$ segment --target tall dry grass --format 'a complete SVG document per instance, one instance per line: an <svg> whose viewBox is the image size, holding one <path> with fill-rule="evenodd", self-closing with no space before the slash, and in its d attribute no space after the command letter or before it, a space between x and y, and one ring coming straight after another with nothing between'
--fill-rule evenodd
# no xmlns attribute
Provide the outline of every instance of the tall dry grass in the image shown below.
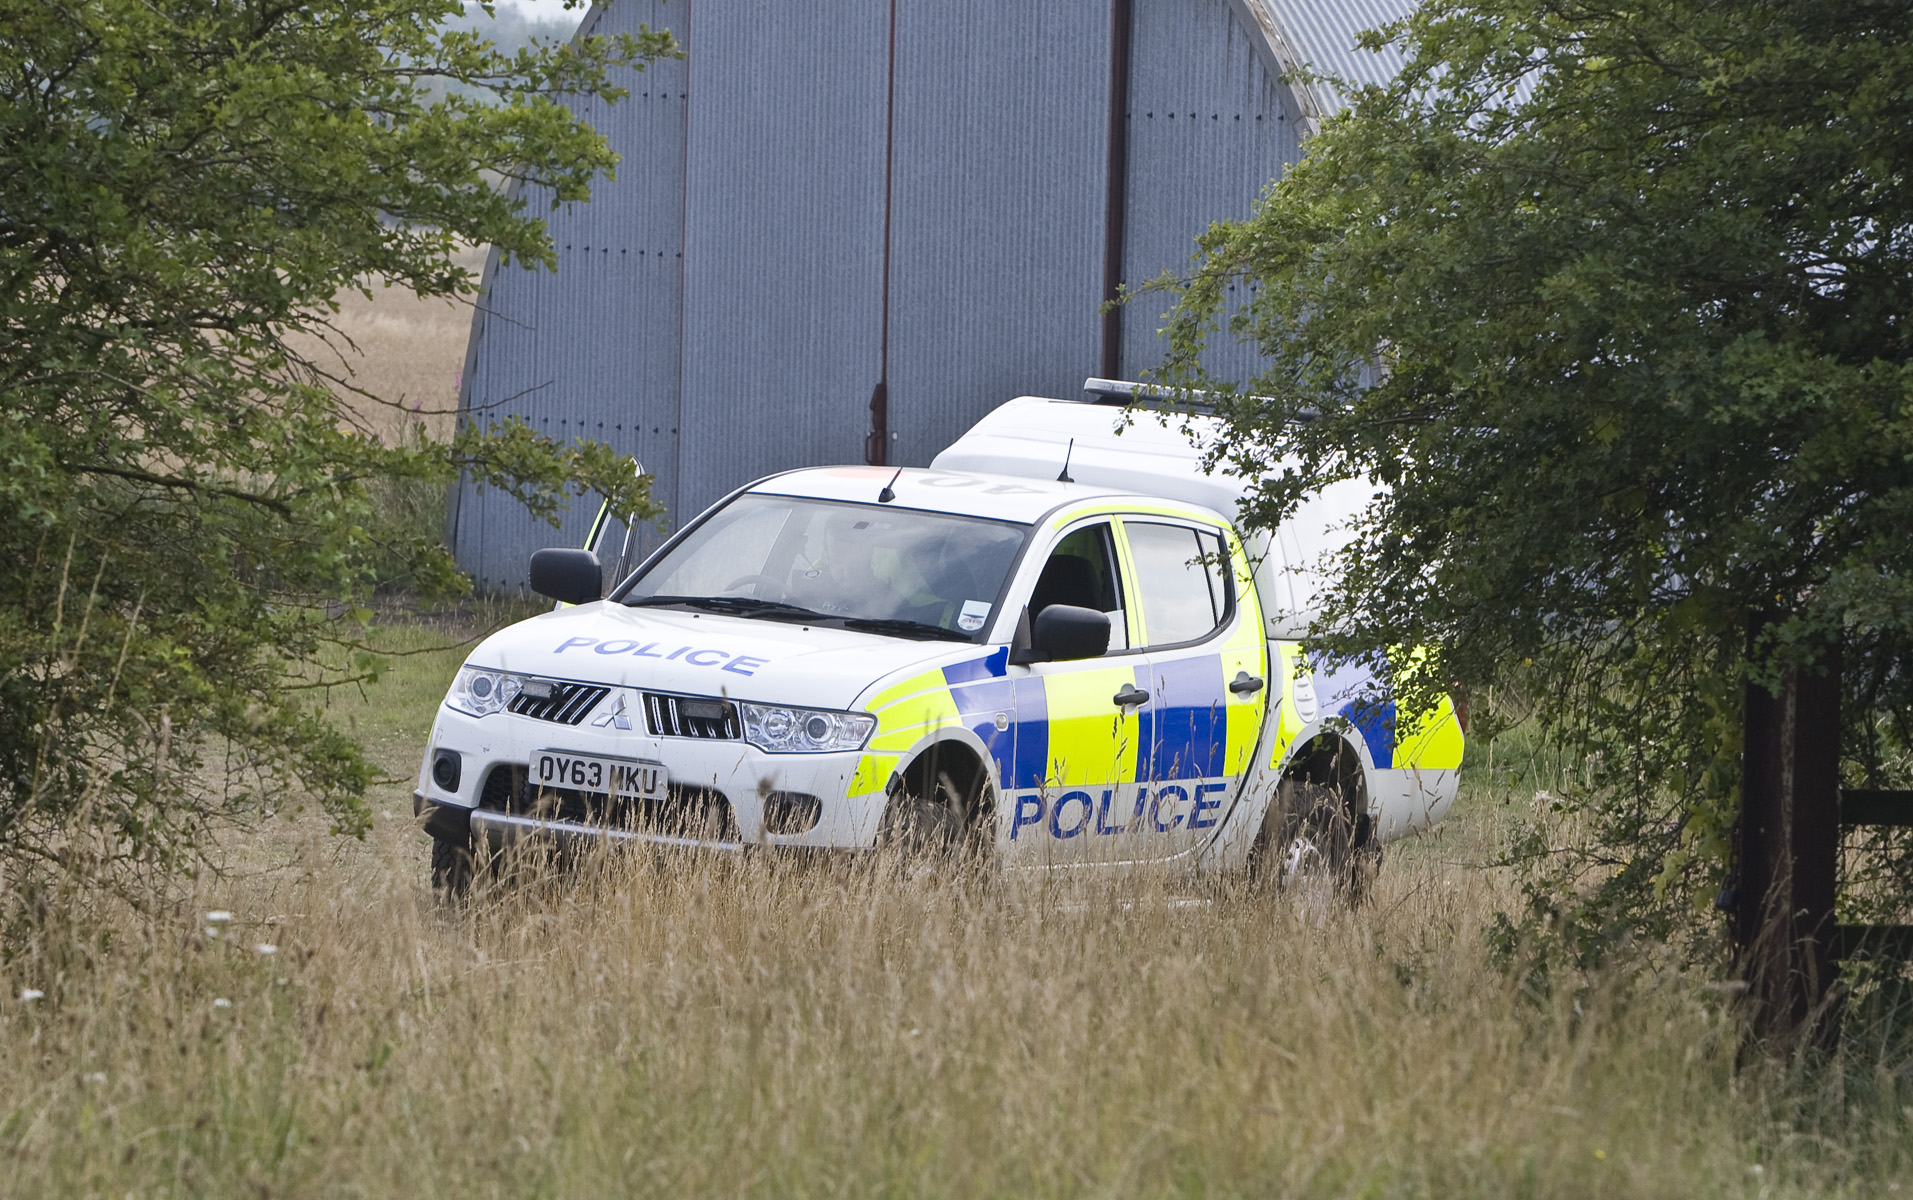
<svg viewBox="0 0 1913 1200"><path fill-rule="evenodd" d="M233 848L245 865L153 916L92 908L55 919L8 962L0 1031L0 1195L904 1195L1639 1196L1887 1194L1909 1166L1907 1114L1875 1104L1830 1130L1824 1098L1801 1110L1799 1086L1735 1065L1740 1033L1706 982L1670 972L1539 999L1490 967L1479 934L1498 897L1495 878L1426 852L1396 855L1360 910L1318 894L1264 894L1157 878L1061 882L909 872L890 863L638 855L510 881L452 912L427 895L419 836L393 815L365 845L329 842L307 822L257 832Z"/></svg>

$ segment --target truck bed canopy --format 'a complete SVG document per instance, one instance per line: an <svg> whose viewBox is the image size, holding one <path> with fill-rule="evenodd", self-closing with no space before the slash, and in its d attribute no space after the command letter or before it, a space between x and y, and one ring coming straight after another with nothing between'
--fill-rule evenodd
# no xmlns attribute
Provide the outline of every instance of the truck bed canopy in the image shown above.
<svg viewBox="0 0 1913 1200"><path fill-rule="evenodd" d="M1249 488L1246 479L1203 469L1204 451L1219 431L1218 421L1203 414L1023 395L998 407L934 458L932 467L1055 481L1067 471L1067 482L1180 500L1212 509L1237 525L1253 559L1269 637L1300 638L1320 608L1319 597L1329 578L1329 557L1352 541L1351 525L1373 499L1379 485L1361 479L1335 483L1310 496L1276 533L1243 528L1239 507Z"/></svg>

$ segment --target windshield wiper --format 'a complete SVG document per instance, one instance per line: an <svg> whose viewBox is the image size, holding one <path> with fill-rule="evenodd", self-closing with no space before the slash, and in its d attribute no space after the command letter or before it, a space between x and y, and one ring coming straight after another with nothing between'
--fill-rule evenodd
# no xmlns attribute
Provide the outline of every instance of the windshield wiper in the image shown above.
<svg viewBox="0 0 1913 1200"><path fill-rule="evenodd" d="M967 634L918 621L898 618L847 617L823 612L784 602L751 597L729 596L708 597L668 595L656 595L623 601L631 607L681 606L753 618L798 619L831 623L843 628L909 638L947 640L968 642L972 640Z"/></svg>
<svg viewBox="0 0 1913 1200"><path fill-rule="evenodd" d="M678 601L687 606L712 611L745 615L753 615L763 610L781 606L780 602L751 597L733 596L715 596L711 597L683 597Z"/></svg>
<svg viewBox="0 0 1913 1200"><path fill-rule="evenodd" d="M626 602L632 606L682 606L727 613L753 613L765 608L778 606L781 602L770 601L752 597L653 596Z"/></svg>
<svg viewBox="0 0 1913 1200"><path fill-rule="evenodd" d="M649 596L625 602L631 607L665 606L683 606L753 618L762 617L802 618L824 620L830 619L830 615L790 603L753 597L729 596L702 597L696 596Z"/></svg>
<svg viewBox="0 0 1913 1200"><path fill-rule="evenodd" d="M913 620L896 618L869 618L851 617L843 619L841 623L844 628L910 638L926 638L970 642L972 637L961 632Z"/></svg>
<svg viewBox="0 0 1913 1200"><path fill-rule="evenodd" d="M780 601L761 600L754 602L759 606L744 614L751 618L830 620L832 615L802 606Z"/></svg>

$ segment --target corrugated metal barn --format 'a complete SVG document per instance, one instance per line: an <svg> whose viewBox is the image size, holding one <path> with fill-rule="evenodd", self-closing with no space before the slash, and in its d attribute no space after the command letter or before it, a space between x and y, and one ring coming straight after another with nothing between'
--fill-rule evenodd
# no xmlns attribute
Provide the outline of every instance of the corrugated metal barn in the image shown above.
<svg viewBox="0 0 1913 1200"><path fill-rule="evenodd" d="M1087 375L1130 378L1159 361L1160 299L1099 311L1119 287L1187 267L1195 238L1214 220L1245 215L1262 189L1296 159L1313 124L1339 103L1332 89L1292 81L1298 63L1350 80L1387 78L1400 60L1354 49L1355 33L1404 15L1410 0L1005 0L953 4L911 0L816 0L802 5L723 0L622 0L592 9L583 31L669 27L689 54L638 75L626 102L580 110L624 158L616 181L548 217L560 258L557 275L488 264L459 397L468 420L515 414L552 436L599 438L641 460L674 526L743 482L782 469L839 461L921 466L989 409L1018 394L1074 395ZM454 496L450 533L458 561L486 592L521 588L531 550L579 541L592 515L580 504L557 535L504 496L462 485ZM1246 348L1222 349L1219 365L1251 369Z"/></svg>

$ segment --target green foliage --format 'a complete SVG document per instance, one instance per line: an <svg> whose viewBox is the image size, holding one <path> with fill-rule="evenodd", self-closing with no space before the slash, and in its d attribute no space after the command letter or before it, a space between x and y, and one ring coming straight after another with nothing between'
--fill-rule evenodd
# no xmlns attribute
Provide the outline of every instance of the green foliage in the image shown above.
<svg viewBox="0 0 1913 1200"><path fill-rule="evenodd" d="M1889 776L1913 715L1913 296L1913 9L1891 0L1684 0L1619 8L1576 0L1434 0L1400 28L1410 66L1392 86L1365 90L1245 221L1212 229L1173 319L1169 380L1227 393L1218 457L1268 477L1252 516L1272 525L1314 484L1363 477L1379 485L1320 631L1335 652L1402 643L1440 647L1441 678L1473 686L1517 677L1558 742L1592 767L1562 802L1587 825L1578 846L1536 841L1532 917L1592 952L1622 934L1704 933L1698 915L1722 878L1737 795L1741 685L1814 660L1828 637L1846 642L1850 781ZM1226 331L1259 344L1270 367L1251 381L1210 380L1199 367L1201 343ZM1783 618L1749 646L1753 615L1765 609ZM1231 287L1247 282L1252 300L1234 308Z"/></svg>
<svg viewBox="0 0 1913 1200"><path fill-rule="evenodd" d="M350 385L289 345L296 334L326 334L340 288L398 285L424 296L471 296L478 282L452 259L460 245L490 242L519 263L554 265L548 234L521 194L582 201L617 157L560 103L566 94L619 98L631 73L676 48L667 34L650 32L500 53L472 32L440 30L458 0L164 0L0 0L0 516L0 864L150 861L186 866L210 820L313 796L346 832L364 828L363 790L373 771L357 747L317 716L306 694L378 674L364 641L364 599L377 578L402 573L421 594L444 597L463 586L436 534L380 511L395 489L444 489L461 469L553 518L581 485L640 515L653 512L643 481L605 445L556 445L519 424L463 428L450 443L384 444L353 421L336 396ZM538 188L500 191L496 178Z"/></svg>
<svg viewBox="0 0 1913 1200"><path fill-rule="evenodd" d="M542 16L528 9L512 6L486 8L467 2L464 12L451 15L444 23L443 28L470 32L487 39L504 52L568 41L575 32L584 13L581 9L550 16ZM427 88L427 93L434 97L455 91L488 100L492 95L481 88L473 88L441 82Z"/></svg>

